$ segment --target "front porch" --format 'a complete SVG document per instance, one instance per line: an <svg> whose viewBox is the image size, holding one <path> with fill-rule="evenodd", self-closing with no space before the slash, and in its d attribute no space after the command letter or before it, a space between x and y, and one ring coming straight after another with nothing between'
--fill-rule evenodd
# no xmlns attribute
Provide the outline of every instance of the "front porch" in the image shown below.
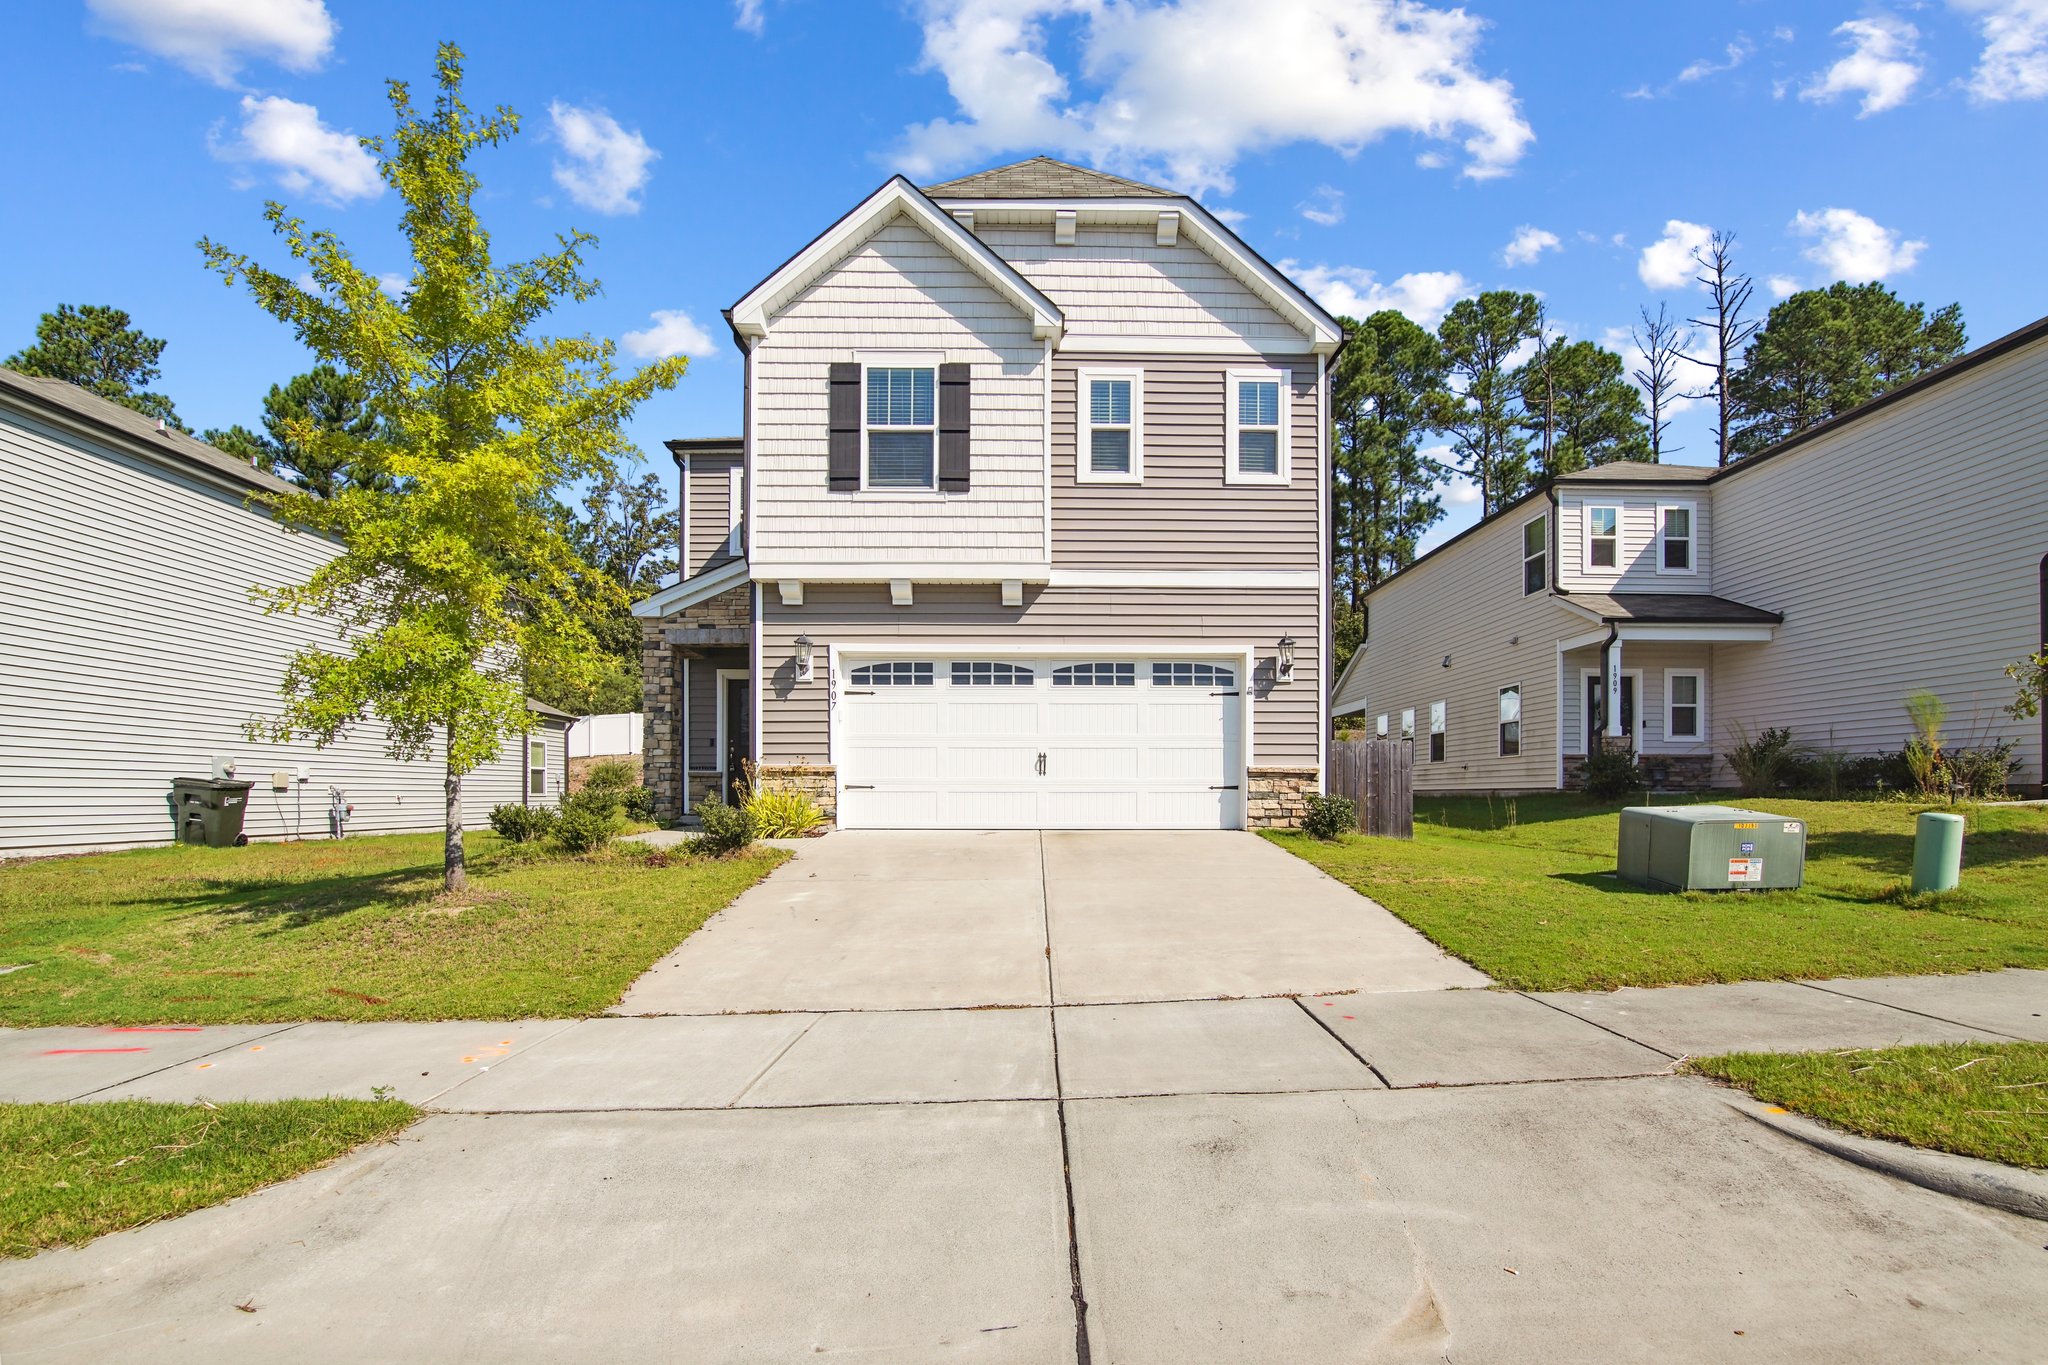
<svg viewBox="0 0 2048 1365"><path fill-rule="evenodd" d="M754 704L750 670L754 594L740 561L734 574L707 573L671 592L671 600L651 599L662 613L641 616L645 728L645 782L654 795L654 818L664 824L678 823L708 795L730 800L734 784L743 780L743 762L753 751ZM729 582L706 581L728 576Z"/></svg>

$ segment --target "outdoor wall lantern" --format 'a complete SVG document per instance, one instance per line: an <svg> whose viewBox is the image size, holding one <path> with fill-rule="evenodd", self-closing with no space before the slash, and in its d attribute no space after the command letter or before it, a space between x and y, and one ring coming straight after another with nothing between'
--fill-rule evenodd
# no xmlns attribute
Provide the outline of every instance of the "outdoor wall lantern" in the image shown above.
<svg viewBox="0 0 2048 1365"><path fill-rule="evenodd" d="M813 643L807 635L800 635L793 641L798 681L810 681L813 676Z"/></svg>
<svg viewBox="0 0 2048 1365"><path fill-rule="evenodd" d="M1448 670L1451 666L1451 656L1447 654L1442 659L1441 667Z"/></svg>
<svg viewBox="0 0 2048 1365"><path fill-rule="evenodd" d="M1283 636L1278 643L1279 676L1284 680L1291 679L1295 661L1295 651L1296 643L1292 636Z"/></svg>

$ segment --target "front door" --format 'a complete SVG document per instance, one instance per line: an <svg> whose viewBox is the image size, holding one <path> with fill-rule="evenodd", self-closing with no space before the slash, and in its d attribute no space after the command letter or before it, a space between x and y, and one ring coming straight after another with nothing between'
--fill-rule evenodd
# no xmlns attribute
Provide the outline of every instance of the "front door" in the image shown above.
<svg viewBox="0 0 2048 1365"><path fill-rule="evenodd" d="M1592 753L1599 749L1601 740L1605 733L1603 708L1604 690L1602 678L1597 674L1589 674L1586 678L1586 753ZM1636 711L1636 676L1624 673L1621 680L1621 726L1623 735L1633 742Z"/></svg>
<svg viewBox="0 0 2048 1365"><path fill-rule="evenodd" d="M752 754L751 732L752 712L750 679L746 677L727 677L721 680L721 705L723 709L725 747L721 757L724 799L729 802L736 801L738 788L745 783L744 763Z"/></svg>

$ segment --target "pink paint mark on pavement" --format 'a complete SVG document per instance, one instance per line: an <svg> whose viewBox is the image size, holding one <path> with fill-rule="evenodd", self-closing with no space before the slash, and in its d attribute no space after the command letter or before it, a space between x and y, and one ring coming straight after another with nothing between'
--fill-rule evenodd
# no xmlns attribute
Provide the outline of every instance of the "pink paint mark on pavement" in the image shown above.
<svg viewBox="0 0 2048 1365"><path fill-rule="evenodd" d="M49 1056L91 1054L118 1054L147 1052L149 1048L140 1046L125 1047L93 1048L68 1048L47 1050L43 1055Z"/></svg>

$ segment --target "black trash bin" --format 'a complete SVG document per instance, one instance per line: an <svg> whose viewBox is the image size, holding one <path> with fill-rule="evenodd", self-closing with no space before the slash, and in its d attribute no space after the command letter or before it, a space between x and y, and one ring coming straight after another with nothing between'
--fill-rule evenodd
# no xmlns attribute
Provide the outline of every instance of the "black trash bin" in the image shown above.
<svg viewBox="0 0 2048 1365"><path fill-rule="evenodd" d="M243 841L242 830L251 782L204 778L173 778L172 793L178 840L216 847L232 847Z"/></svg>

